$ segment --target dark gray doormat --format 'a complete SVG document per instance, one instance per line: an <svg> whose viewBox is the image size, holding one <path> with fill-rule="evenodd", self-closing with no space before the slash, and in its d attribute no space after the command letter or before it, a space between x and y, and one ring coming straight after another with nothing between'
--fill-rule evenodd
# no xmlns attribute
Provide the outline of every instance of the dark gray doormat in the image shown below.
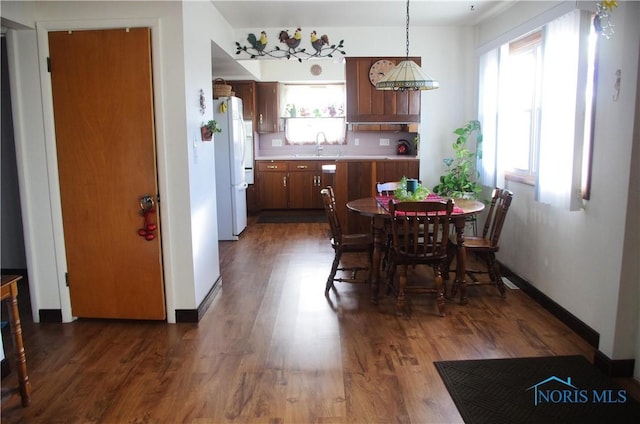
<svg viewBox="0 0 640 424"><path fill-rule="evenodd" d="M434 363L466 424L491 423L546 423L640 423L640 407L628 394L582 356L556 356L548 357L451 361L440 361Z"/></svg>

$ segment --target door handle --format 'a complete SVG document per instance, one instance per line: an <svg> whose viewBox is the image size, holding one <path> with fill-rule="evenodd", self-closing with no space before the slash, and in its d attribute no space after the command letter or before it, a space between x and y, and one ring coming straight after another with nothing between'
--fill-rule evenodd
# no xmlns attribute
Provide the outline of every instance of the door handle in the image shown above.
<svg viewBox="0 0 640 424"><path fill-rule="evenodd" d="M152 195L148 194L144 194L140 199L140 206L143 212L147 212L147 211L152 209L155 205L155 203Z"/></svg>
<svg viewBox="0 0 640 424"><path fill-rule="evenodd" d="M147 241L151 241L155 239L154 231L158 228L156 224L152 222L152 216L155 211L155 202L152 195L148 194L144 194L140 199L141 213L144 219L143 227L138 230L138 235L145 238Z"/></svg>

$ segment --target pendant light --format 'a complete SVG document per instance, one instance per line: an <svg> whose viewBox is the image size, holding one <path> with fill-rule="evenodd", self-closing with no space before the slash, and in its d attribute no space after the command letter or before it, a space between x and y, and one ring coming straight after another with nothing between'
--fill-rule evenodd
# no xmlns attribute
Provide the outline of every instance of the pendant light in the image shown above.
<svg viewBox="0 0 640 424"><path fill-rule="evenodd" d="M381 90L393 90L397 91L414 90L429 90L439 88L439 83L423 70L414 62L409 59L409 0L407 0L406 7L406 59L398 64L376 84L376 89Z"/></svg>

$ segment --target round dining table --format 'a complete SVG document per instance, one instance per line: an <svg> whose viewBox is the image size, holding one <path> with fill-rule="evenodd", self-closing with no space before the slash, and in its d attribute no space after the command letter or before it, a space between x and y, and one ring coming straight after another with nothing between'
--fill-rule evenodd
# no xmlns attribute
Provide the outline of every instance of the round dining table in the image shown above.
<svg viewBox="0 0 640 424"><path fill-rule="evenodd" d="M372 302L377 303L379 287L382 252L385 241L385 222L391 218L388 210L383 206L383 202L380 198L368 197L349 201L346 206L351 212L371 218L374 241L371 276L372 292ZM468 300L465 282L466 266L466 249L464 249L464 231L467 219L483 211L486 206L483 202L471 199L453 199L456 208L452 214L451 219L455 227L457 247L456 258L456 275L452 292L455 293L460 287L460 304L466 304Z"/></svg>

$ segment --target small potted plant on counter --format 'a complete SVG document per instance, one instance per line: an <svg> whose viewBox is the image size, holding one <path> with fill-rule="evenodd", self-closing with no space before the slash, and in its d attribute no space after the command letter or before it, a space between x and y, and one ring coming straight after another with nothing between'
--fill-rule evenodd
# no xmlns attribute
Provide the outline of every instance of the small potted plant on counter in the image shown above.
<svg viewBox="0 0 640 424"><path fill-rule="evenodd" d="M202 141L211 141L214 133L220 133L222 130L216 120L210 120L206 123L202 124L201 129Z"/></svg>
<svg viewBox="0 0 640 424"><path fill-rule="evenodd" d="M453 144L454 158L446 158L442 160L447 166L447 172L441 176L438 184L433 189L434 193L444 196L456 198L468 198L475 199L481 191L482 187L477 181L479 174L476 168L476 160L481 159L482 155L481 147L482 141L482 135L480 122L476 120L472 120L462 127L456 129L453 133L457 135L457 139ZM475 132L476 136L475 150L471 150L467 145L469 136Z"/></svg>

